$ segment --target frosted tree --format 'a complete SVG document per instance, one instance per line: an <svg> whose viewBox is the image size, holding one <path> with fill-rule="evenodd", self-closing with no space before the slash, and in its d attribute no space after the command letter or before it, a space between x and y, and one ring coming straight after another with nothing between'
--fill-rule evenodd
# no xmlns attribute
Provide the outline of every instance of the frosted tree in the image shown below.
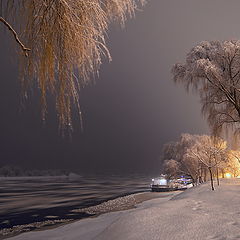
<svg viewBox="0 0 240 240"><path fill-rule="evenodd" d="M170 159L174 159L176 158L177 150L177 142L169 142L165 144L164 143L162 151L163 153L163 160Z"/></svg>
<svg viewBox="0 0 240 240"><path fill-rule="evenodd" d="M226 151L222 153L222 156L221 156L223 160L224 161L222 161L218 164L217 171L216 171L218 175L222 177L223 178L224 178L226 173L230 170L228 170L229 168L230 158L229 151L231 151L226 149Z"/></svg>
<svg viewBox="0 0 240 240"><path fill-rule="evenodd" d="M166 171L163 173L167 174L168 178L170 178L170 179L177 176L181 171L180 168L180 163L173 159L169 159L171 160L165 160L163 164L164 171Z"/></svg>
<svg viewBox="0 0 240 240"><path fill-rule="evenodd" d="M197 184L198 174L198 162L194 160L196 159L190 157L186 154L188 149L193 145L196 143L198 137L197 135L183 134L182 134L178 142L177 143L177 150L176 159L180 162L182 171L185 174L190 175L192 179L194 184Z"/></svg>
<svg viewBox="0 0 240 240"><path fill-rule="evenodd" d="M189 149L197 143L200 136L198 135L182 134L180 138L177 142L172 142L164 145L163 152L163 158L165 159L164 164L164 171L172 176L176 176L178 174L182 174L191 176L192 179L195 185L198 183L198 179L201 178L201 172L202 174L201 168L201 164L197 159L196 157L192 157L192 156L188 154L188 149ZM169 166L174 166L173 161L173 159L178 163L176 168L171 167Z"/></svg>
<svg viewBox="0 0 240 240"><path fill-rule="evenodd" d="M47 112L47 95L53 95L55 99L56 109L61 127L71 126L71 108L75 103L81 116L79 105L79 90L85 85L89 83L92 75L97 74L104 56L111 60L111 57L106 45L105 40L106 32L110 24L115 21L120 23L123 26L126 20L127 16L134 16L135 11L139 5L143 5L144 0L36 0L0 0L1 11L0 12L0 22L9 30L9 34L13 36L18 46L17 50L20 56L20 74L23 92L23 96L27 98L29 92L34 86L38 86L41 94L42 116L44 120Z"/></svg>
<svg viewBox="0 0 240 240"><path fill-rule="evenodd" d="M217 173L217 180L219 185L218 170L219 164L226 160L225 155L225 153L227 145L225 141L220 138L212 137L203 134L197 143L187 150L187 154L194 159L195 158L200 163L204 165L209 171L211 183L211 187L213 191L214 190L213 177L213 170L216 169Z"/></svg>
<svg viewBox="0 0 240 240"><path fill-rule="evenodd" d="M172 70L175 82L180 82L185 86L187 90L192 89L196 90L200 96L202 104L202 113L207 116L208 121L214 135L219 135L224 130L234 129L236 135L239 130L240 114L240 41L231 40L222 42L219 41L203 42L196 46L187 55L185 64L175 64Z"/></svg>
<svg viewBox="0 0 240 240"><path fill-rule="evenodd" d="M229 155L227 149L227 143L222 139L218 137L214 137L206 135L200 135L182 134L178 141L165 144L163 151L164 165L163 163L165 173L172 177L176 177L177 175L182 174L191 176L192 180L195 185L201 183L207 179L207 172L208 170L211 182L212 189L214 190L213 179L213 175L216 175L218 186L219 184L219 169L226 171L230 166L234 166L229 161Z"/></svg>
<svg viewBox="0 0 240 240"><path fill-rule="evenodd" d="M201 162L196 157L191 154L189 154L189 149L187 149L183 156L181 161L182 165L182 167L185 171L185 172L189 174L193 180L193 183L197 185L199 181L200 182L202 181L198 179L202 179L201 174ZM191 146L190 149L192 148Z"/></svg>
<svg viewBox="0 0 240 240"><path fill-rule="evenodd" d="M235 150L229 150L227 154L228 158L228 160L226 164L226 171L229 172L235 177L239 176L240 172L240 152Z"/></svg>
<svg viewBox="0 0 240 240"><path fill-rule="evenodd" d="M233 150L229 151L229 157L231 158L235 158L240 164L240 151L236 150Z"/></svg>

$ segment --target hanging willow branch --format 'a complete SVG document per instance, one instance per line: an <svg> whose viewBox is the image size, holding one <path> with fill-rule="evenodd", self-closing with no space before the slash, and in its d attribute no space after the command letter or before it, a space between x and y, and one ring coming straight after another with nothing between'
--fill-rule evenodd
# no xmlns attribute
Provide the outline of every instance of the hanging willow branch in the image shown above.
<svg viewBox="0 0 240 240"><path fill-rule="evenodd" d="M91 81L92 75L97 74L103 57L107 57L111 61L111 57L106 45L105 40L106 32L111 22L116 21L123 25L128 16L133 16L137 6L143 4L145 0L40 0L24 0L20 1L10 0L1 0L3 7L3 13L13 22L17 23L18 29L21 29L21 38L28 48L24 51L28 52L28 58L22 57L20 63L20 71L24 95L27 96L29 91L37 84L41 93L42 118L45 119L47 111L47 95L53 95L54 96L59 122L61 128L71 127L72 123L71 117L72 113L72 106L77 106L81 117L79 105L79 90Z"/></svg>

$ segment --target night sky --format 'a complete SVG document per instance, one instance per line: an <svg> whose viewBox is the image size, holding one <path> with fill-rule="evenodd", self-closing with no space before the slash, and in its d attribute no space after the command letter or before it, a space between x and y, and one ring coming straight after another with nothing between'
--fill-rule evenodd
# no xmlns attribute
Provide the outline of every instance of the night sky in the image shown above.
<svg viewBox="0 0 240 240"><path fill-rule="evenodd" d="M182 86L177 86L173 83L170 71L173 64L177 62L183 62L188 51L195 45L204 40L221 40L238 39L240 35L240 2L236 0L231 2L224 0L203 0L199 1L185 0L151 0L142 11L137 12L136 17L128 21L125 29L114 25L108 33L108 45L113 59L111 63L106 62L102 65L99 78L95 77L94 82L80 91L80 99L83 116L84 132L80 131L80 124L76 116L74 123L74 131L71 138L60 136L54 110L50 105L46 124L41 121L38 94L35 90L32 97L22 109L20 102L20 91L17 68L13 47L15 43L6 33L1 31L0 46L0 68L1 74L0 97L0 166L8 164L21 166L30 169L68 169L73 171L94 173L99 172L116 172L120 173L137 172L158 172L162 145L167 142L176 140L181 133L204 134L209 132L207 124L201 115L201 108L198 97L191 94L187 94Z"/></svg>

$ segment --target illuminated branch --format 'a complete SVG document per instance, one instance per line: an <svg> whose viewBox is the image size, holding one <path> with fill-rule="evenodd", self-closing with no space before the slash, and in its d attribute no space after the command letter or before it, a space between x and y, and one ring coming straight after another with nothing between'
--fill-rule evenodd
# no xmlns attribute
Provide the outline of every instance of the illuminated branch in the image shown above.
<svg viewBox="0 0 240 240"><path fill-rule="evenodd" d="M16 32L13 28L4 18L0 17L0 22L2 22L9 30L10 31L11 31L16 41L21 47L26 57L28 56L28 53L27 52L32 50L30 49L25 47L25 46L20 40L17 33Z"/></svg>

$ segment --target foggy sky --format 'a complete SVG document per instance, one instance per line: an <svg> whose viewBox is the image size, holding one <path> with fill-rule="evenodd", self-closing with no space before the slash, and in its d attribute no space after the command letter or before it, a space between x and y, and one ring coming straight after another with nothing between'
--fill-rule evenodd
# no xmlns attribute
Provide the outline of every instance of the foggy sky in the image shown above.
<svg viewBox="0 0 240 240"><path fill-rule="evenodd" d="M51 106L47 122L43 124L40 119L39 103L35 94L22 112L20 108L20 90L17 75L17 67L10 55L14 56L10 49L15 42L4 39L1 32L1 47L0 64L1 74L0 97L0 166L6 164L13 164L29 168L66 168L74 171L89 172L145 172L158 171L162 145L166 142L176 140L181 133L204 134L209 132L207 124L201 115L201 109L198 97L191 94L187 94L181 86L177 86L173 83L170 71L173 64L177 62L183 62L188 51L195 45L204 40L227 40L240 38L240 1L212 0L203 0L199 1L187 0L151 0L142 11L137 12L136 17L128 21L124 30L114 25L108 33L108 44L113 59L111 63L103 63L100 73L100 77L95 79L95 83L81 90L80 99L83 115L84 133L80 131L79 123L74 121L75 130L71 139L61 137L58 132L58 126Z"/></svg>

